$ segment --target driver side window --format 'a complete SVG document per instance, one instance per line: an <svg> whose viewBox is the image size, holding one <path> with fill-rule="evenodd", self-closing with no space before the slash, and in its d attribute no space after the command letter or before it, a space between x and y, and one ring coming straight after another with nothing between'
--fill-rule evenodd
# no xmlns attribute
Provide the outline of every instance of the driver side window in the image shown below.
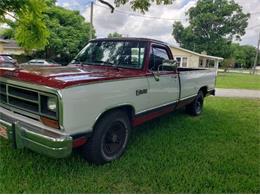
<svg viewBox="0 0 260 195"><path fill-rule="evenodd" d="M159 66L162 65L164 60L168 60L170 59L166 49L158 47L152 47L152 53L150 57L149 71L150 70L155 71L157 71Z"/></svg>

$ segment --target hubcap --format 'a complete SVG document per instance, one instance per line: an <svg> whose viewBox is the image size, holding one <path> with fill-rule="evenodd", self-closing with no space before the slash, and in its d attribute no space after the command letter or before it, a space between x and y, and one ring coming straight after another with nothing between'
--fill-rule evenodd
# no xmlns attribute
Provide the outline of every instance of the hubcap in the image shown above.
<svg viewBox="0 0 260 195"><path fill-rule="evenodd" d="M117 154L121 151L126 139L127 133L125 126L120 122L117 122L113 123L106 133L104 137L103 144L103 150L106 156L111 157Z"/></svg>

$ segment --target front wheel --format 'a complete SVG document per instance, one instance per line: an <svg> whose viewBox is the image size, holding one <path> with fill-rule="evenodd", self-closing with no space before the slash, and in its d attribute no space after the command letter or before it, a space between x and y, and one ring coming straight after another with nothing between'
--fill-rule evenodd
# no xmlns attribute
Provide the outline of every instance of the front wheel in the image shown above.
<svg viewBox="0 0 260 195"><path fill-rule="evenodd" d="M197 96L195 100L190 104L186 106L186 109L187 113L192 114L190 115L196 116L200 115L202 113L204 100L204 95L202 91L199 91Z"/></svg>
<svg viewBox="0 0 260 195"><path fill-rule="evenodd" d="M112 161L119 158L124 152L126 148L128 141L130 133L131 126L127 114L121 111L114 111L104 115L101 119L96 126L92 137L88 141L82 148L82 155L88 162L99 165Z"/></svg>

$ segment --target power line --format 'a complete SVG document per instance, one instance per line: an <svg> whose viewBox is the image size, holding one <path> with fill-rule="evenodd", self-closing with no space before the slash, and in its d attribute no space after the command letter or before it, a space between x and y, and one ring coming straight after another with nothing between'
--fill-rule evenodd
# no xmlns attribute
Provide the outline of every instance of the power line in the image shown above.
<svg viewBox="0 0 260 195"><path fill-rule="evenodd" d="M142 15L131 12L121 10L117 9L115 9L114 12L118 12L117 13L131 16L138 17L146 18L151 19L163 20L174 21L187 21L187 19L181 19L165 18L152 16ZM108 9L107 7L100 5L96 3L95 4L96 6L101 7L107 9Z"/></svg>
<svg viewBox="0 0 260 195"><path fill-rule="evenodd" d="M260 23L259 25L252 26L247 28L248 29L253 29L257 27L260 27Z"/></svg>
<svg viewBox="0 0 260 195"><path fill-rule="evenodd" d="M187 17L185 20L184 18L182 19L167 18L159 17L144 15L142 15L131 12L118 9L115 9L114 12L116 12L120 14L131 16L144 18L151 19L161 20L172 21L188 21ZM96 6L101 7L106 9L110 9L109 8L99 4L95 3ZM253 15L256 14L260 14L260 12L256 12L252 13L249 14ZM248 28L249 29L254 28L260 26L258 25Z"/></svg>
<svg viewBox="0 0 260 195"><path fill-rule="evenodd" d="M142 15L127 11L119 10L120 9L115 9L114 12L118 12L116 13L130 16L139 17L150 19L164 20L171 21L188 21L188 19L181 19L165 18L152 16ZM102 8L109 9L109 8L99 4L95 3L93 3L97 6ZM260 26L260 25L256 25L254 26L249 27L246 29L252 29L257 27ZM260 12L255 12L250 14L257 14L259 13L260 15Z"/></svg>
<svg viewBox="0 0 260 195"><path fill-rule="evenodd" d="M254 15L260 14L260 12L254 12L249 14Z"/></svg>

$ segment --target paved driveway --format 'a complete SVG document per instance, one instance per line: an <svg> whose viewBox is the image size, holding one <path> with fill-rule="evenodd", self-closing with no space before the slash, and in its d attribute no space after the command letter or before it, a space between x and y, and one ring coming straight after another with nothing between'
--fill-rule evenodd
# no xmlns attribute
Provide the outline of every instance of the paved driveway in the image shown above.
<svg viewBox="0 0 260 195"><path fill-rule="evenodd" d="M216 91L216 96L221 97L233 97L250 98L260 98L260 90L254 90L238 89L223 89L217 88Z"/></svg>

